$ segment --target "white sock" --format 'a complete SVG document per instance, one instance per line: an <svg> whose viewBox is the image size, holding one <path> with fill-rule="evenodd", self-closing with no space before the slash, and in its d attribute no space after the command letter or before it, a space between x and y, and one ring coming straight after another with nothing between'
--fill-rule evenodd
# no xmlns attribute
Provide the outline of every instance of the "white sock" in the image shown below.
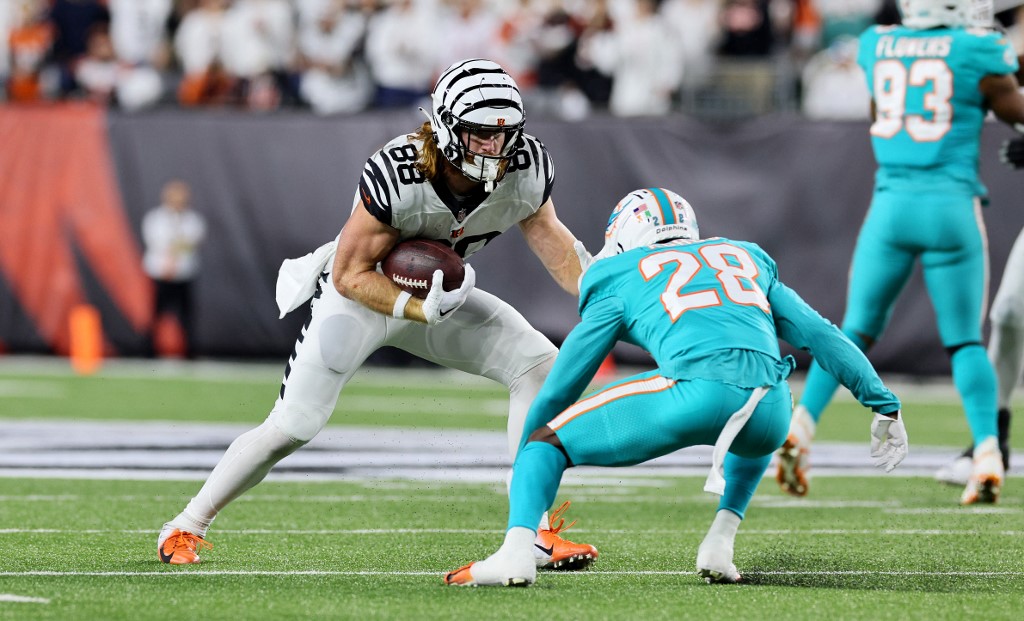
<svg viewBox="0 0 1024 621"><path fill-rule="evenodd" d="M742 520L734 513L726 509L718 511L712 524L707 534L709 536L723 537L730 542L734 541L739 526Z"/></svg>
<svg viewBox="0 0 1024 621"><path fill-rule="evenodd" d="M188 504L184 511L171 521L173 525L203 537L216 516L226 505L262 480L275 464L306 443L294 440L282 432L271 422L265 421L262 425L241 435L231 444L198 493Z"/></svg>
<svg viewBox="0 0 1024 621"><path fill-rule="evenodd" d="M531 405L538 393L552 367L555 357L553 354L549 359L545 360L511 382L509 387L510 395L509 414L507 424L507 439L510 454L514 460L518 451L527 414ZM550 526L548 512L544 511L538 526L539 530L549 530ZM510 489L512 474L510 470L506 480L507 488Z"/></svg>
<svg viewBox="0 0 1024 621"><path fill-rule="evenodd" d="M507 425L507 436L509 453L513 460L517 454L522 437L524 424L530 407L540 390L553 364L555 355L548 358L514 380L509 384L510 398Z"/></svg>
<svg viewBox="0 0 1024 621"><path fill-rule="evenodd" d="M797 405L793 412L790 428L790 434L795 435L799 444L805 446L809 446L813 441L816 428L816 424L809 412L803 405Z"/></svg>
<svg viewBox="0 0 1024 621"><path fill-rule="evenodd" d="M516 551L523 552L524 550L532 552L532 550L536 536L536 532L524 527L512 527L507 532L503 544L495 554L499 554Z"/></svg>

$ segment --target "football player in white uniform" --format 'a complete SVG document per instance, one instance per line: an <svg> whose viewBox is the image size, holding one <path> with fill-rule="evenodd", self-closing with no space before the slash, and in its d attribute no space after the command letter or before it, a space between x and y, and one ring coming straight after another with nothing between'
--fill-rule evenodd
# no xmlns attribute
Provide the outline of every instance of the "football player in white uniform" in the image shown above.
<svg viewBox="0 0 1024 621"><path fill-rule="evenodd" d="M1024 231L1022 229L1013 245L989 314L991 331L988 347L988 355L996 372L998 389L997 394L998 415L997 424L1000 450L1002 454L1004 469L1009 470L1011 407L1012 396L1024 370ZM969 447L951 463L941 468L936 474L936 479L941 482L956 485L964 485L971 474L973 463L973 445ZM1000 151L1001 160L1010 167L1019 170L1024 168L1024 137L1017 137L1004 142ZM1018 71L1018 79L1024 79L1024 71ZM1016 129L1024 134L1024 126L1017 125Z"/></svg>
<svg viewBox="0 0 1024 621"><path fill-rule="evenodd" d="M465 259L517 223L529 246L562 288L577 296L581 265L589 256L556 215L551 196L554 168L541 141L523 132L525 116L518 86L496 62L473 59L455 63L442 74L434 88L428 120L415 133L395 138L367 160L350 215L336 240L301 259L286 261L278 280L278 302L283 314L312 298L311 314L295 344L275 406L263 424L237 438L184 511L163 526L158 538L159 559L170 564L199 563L198 549L211 546L204 539L212 520L227 504L263 479L277 462L311 440L329 420L343 387L371 353L387 344L438 364L493 379L509 387L508 447L512 455L518 448L526 413L551 367L558 350L510 305L475 286L474 270L467 263L464 284L456 291L444 292L439 270L424 300L411 297L378 271L378 264L400 240L423 237L449 244ZM578 570L597 558L596 548L560 538L561 520L553 529L545 516L541 521L534 549L538 567Z"/></svg>

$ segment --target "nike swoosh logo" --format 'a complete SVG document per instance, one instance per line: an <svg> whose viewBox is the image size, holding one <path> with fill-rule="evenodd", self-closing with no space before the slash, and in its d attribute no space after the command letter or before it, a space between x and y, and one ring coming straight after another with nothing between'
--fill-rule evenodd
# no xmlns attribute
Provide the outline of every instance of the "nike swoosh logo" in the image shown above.
<svg viewBox="0 0 1024 621"><path fill-rule="evenodd" d="M445 316L454 310L455 309L450 309L446 311L441 311L439 312L439 316L443 317Z"/></svg>
<svg viewBox="0 0 1024 621"><path fill-rule="evenodd" d="M165 554L162 545L158 552L161 561L169 564L173 555L173 553L169 555Z"/></svg>
<svg viewBox="0 0 1024 621"><path fill-rule="evenodd" d="M553 545L548 548L543 547L542 545L538 544L535 543L535 547L537 548L549 556L552 556L554 551L554 547Z"/></svg>

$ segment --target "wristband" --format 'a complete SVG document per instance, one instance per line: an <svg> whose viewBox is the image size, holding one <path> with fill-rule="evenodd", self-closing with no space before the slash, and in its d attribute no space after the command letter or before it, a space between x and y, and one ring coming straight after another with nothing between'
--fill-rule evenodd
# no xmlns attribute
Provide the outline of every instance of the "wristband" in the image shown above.
<svg viewBox="0 0 1024 621"><path fill-rule="evenodd" d="M412 296L408 291L402 291L396 299L392 312L393 317L401 319L405 318L405 309Z"/></svg>

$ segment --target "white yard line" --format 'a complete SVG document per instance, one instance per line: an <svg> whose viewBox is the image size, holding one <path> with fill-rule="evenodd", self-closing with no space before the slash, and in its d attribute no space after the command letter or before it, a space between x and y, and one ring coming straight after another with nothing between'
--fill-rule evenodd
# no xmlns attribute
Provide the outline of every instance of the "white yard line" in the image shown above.
<svg viewBox="0 0 1024 621"><path fill-rule="evenodd" d="M447 396L423 400L422 395L409 397L393 396L385 398L377 396L350 395L342 394L337 406L337 412L377 412L384 406L391 409L397 405L406 406L412 411L437 415L457 415L479 414L504 417L508 415L509 404L507 399L482 399L474 396L471 400L457 396Z"/></svg>
<svg viewBox="0 0 1024 621"><path fill-rule="evenodd" d="M356 535L377 535L388 536L397 534L412 535L453 534L503 534L503 529L400 528L396 529L216 529L216 535L298 535L321 536ZM738 531L739 537L776 536L969 536L977 535L978 530L908 529L751 529ZM153 529L58 529L36 528L0 528L0 535L49 534L78 534L153 535L157 531ZM584 534L667 535L705 534L707 529L600 529L576 527L572 531ZM1017 537L1024 536L1024 530L987 531L985 536L998 536Z"/></svg>
<svg viewBox="0 0 1024 621"><path fill-rule="evenodd" d="M50 603L50 600L45 598L22 596L11 594L0 593L0 602L31 603L46 604Z"/></svg>
<svg viewBox="0 0 1024 621"><path fill-rule="evenodd" d="M66 397L65 385L59 383L42 380L28 380L0 379L0 398L16 397L21 398L36 398L49 399Z"/></svg>
<svg viewBox="0 0 1024 621"><path fill-rule="evenodd" d="M48 571L0 572L0 577L22 577L35 576L58 577L177 577L186 576L190 578L201 576L213 577L222 576L429 576L441 576L446 570L373 571L285 570L214 570L197 569L180 571L168 570L148 572L139 571ZM881 571L851 570L847 571L793 571L743 572L748 576L784 575L789 576L888 576L947 577L1012 577L1023 576L1024 572L1014 571L907 571L901 570ZM544 579L565 577L571 579L606 576L649 576L653 575L672 576L695 576L695 571L610 571L590 570L579 572L552 572L544 574Z"/></svg>

